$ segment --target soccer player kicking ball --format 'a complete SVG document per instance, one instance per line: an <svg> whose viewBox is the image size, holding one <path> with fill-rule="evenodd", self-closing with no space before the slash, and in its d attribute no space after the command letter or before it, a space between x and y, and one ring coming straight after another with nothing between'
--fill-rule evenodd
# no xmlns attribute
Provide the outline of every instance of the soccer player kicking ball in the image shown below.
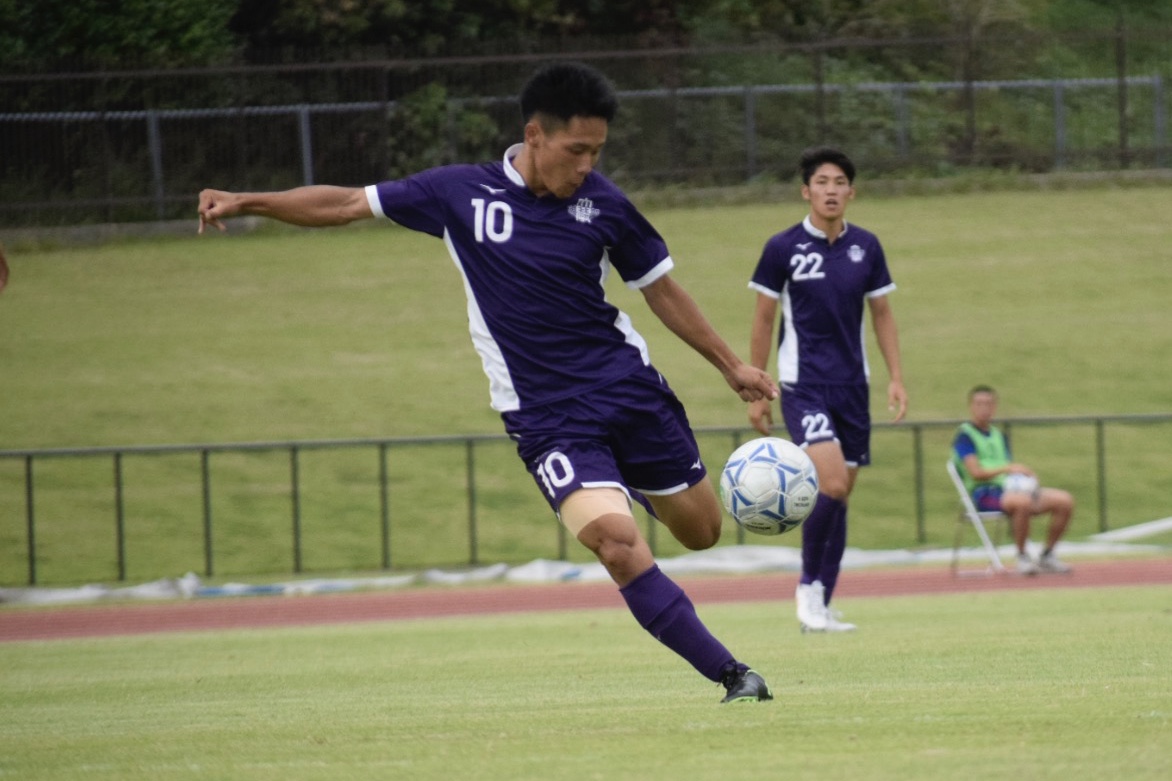
<svg viewBox="0 0 1172 781"><path fill-rule="evenodd" d="M722 702L772 700L768 685L709 632L682 589L658 568L632 513L632 499L642 502L687 549L706 549L718 542L722 514L681 403L649 361L647 346L626 316L606 300L604 282L611 267L644 296L653 313L680 338L713 364L743 401L776 398L778 391L768 374L741 361L713 329L691 297L669 274L674 265L663 239L616 186L595 170L618 104L612 86L599 72L578 63L548 64L532 76L520 95L524 142L510 147L499 163L442 166L399 180L358 188L312 186L274 193L235 193L204 189L199 198L200 232L234 215L259 215L302 226L332 226L377 216L442 239L465 282L471 335L489 380L491 402L536 482L565 527L603 563L639 624L727 692Z"/></svg>

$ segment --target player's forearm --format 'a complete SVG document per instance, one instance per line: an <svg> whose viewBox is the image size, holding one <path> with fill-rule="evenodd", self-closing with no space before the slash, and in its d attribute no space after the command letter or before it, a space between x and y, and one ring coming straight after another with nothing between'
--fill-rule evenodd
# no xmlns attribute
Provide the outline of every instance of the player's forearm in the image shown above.
<svg viewBox="0 0 1172 781"><path fill-rule="evenodd" d="M695 350L723 373L728 374L741 364L740 360L728 345L716 332L691 296L669 277L665 276L643 290L646 299L653 312L670 331Z"/></svg>
<svg viewBox="0 0 1172 781"><path fill-rule="evenodd" d="M878 346L886 364L890 381L902 383L902 375L901 356L899 344L898 331L894 318L889 309L881 312L873 311L873 317L874 329Z"/></svg>
<svg viewBox="0 0 1172 781"><path fill-rule="evenodd" d="M664 321L665 325L683 341L725 374L731 373L742 362L727 343L719 336L697 307L693 303L693 312L689 315L685 314L678 318Z"/></svg>
<svg viewBox="0 0 1172 781"><path fill-rule="evenodd" d="M750 338L750 365L763 370L767 370L772 341L772 321L758 317L753 320Z"/></svg>
<svg viewBox="0 0 1172 781"><path fill-rule="evenodd" d="M207 226L213 226L222 231L227 229L222 220L240 215L255 215L274 219L291 224L308 227L320 227L342 225L354 220L372 216L371 208L362 189L320 185L303 187L281 192L238 193L209 189L203 190L199 196L199 233L203 233Z"/></svg>
<svg viewBox="0 0 1172 781"><path fill-rule="evenodd" d="M753 367L767 371L770 354L773 348L773 325L776 315L777 302L769 296L758 293L755 306L750 335L749 357L750 363Z"/></svg>
<svg viewBox="0 0 1172 781"><path fill-rule="evenodd" d="M319 185L313 185L280 192L235 193L237 213L264 217L295 225L307 227L324 227L342 225L364 217L372 216L364 193L361 189Z"/></svg>

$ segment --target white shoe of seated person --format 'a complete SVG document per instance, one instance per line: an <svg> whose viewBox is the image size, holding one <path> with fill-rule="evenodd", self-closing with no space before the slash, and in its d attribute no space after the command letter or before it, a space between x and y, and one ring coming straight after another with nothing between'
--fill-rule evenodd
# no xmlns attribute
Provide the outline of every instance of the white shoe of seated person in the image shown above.
<svg viewBox="0 0 1172 781"><path fill-rule="evenodd" d="M1051 573L1066 574L1072 572L1072 567L1064 562L1058 559L1055 554L1051 552L1040 557L1037 567L1040 571L1046 573Z"/></svg>
<svg viewBox="0 0 1172 781"><path fill-rule="evenodd" d="M1017 563L1016 567L1018 574L1030 576L1038 574L1039 570L1038 564L1027 554L1019 554L1017 558Z"/></svg>

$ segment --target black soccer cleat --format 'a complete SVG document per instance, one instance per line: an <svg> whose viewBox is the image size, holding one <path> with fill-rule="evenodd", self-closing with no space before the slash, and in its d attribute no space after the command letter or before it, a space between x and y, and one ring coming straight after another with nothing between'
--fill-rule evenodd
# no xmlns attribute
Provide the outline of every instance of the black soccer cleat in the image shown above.
<svg viewBox="0 0 1172 781"><path fill-rule="evenodd" d="M727 703L752 702L764 701L773 699L773 695L764 679L754 671L742 666L738 666L731 669L722 676L721 683L727 690L726 696L721 700L722 704Z"/></svg>

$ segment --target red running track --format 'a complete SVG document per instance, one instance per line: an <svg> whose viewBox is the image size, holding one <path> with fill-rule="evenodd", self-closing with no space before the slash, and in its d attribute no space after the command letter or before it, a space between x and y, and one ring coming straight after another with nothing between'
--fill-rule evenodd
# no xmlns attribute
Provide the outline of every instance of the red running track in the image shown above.
<svg viewBox="0 0 1172 781"><path fill-rule="evenodd" d="M215 630L412 619L496 613L624 607L615 585L606 582L529 585L428 586L392 591L373 591L301 596L254 596L203 598L181 601L107 604L61 607L0 607L0 641L47 640L161 632ZM1076 562L1073 574L1030 577L1008 576L953 578L947 569L922 567L886 570L851 570L844 572L835 595L848 598L1019 589L1096 587L1172 583L1172 557ZM792 600L796 573L773 573L761 575L680 576L678 580L696 604L747 601Z"/></svg>

